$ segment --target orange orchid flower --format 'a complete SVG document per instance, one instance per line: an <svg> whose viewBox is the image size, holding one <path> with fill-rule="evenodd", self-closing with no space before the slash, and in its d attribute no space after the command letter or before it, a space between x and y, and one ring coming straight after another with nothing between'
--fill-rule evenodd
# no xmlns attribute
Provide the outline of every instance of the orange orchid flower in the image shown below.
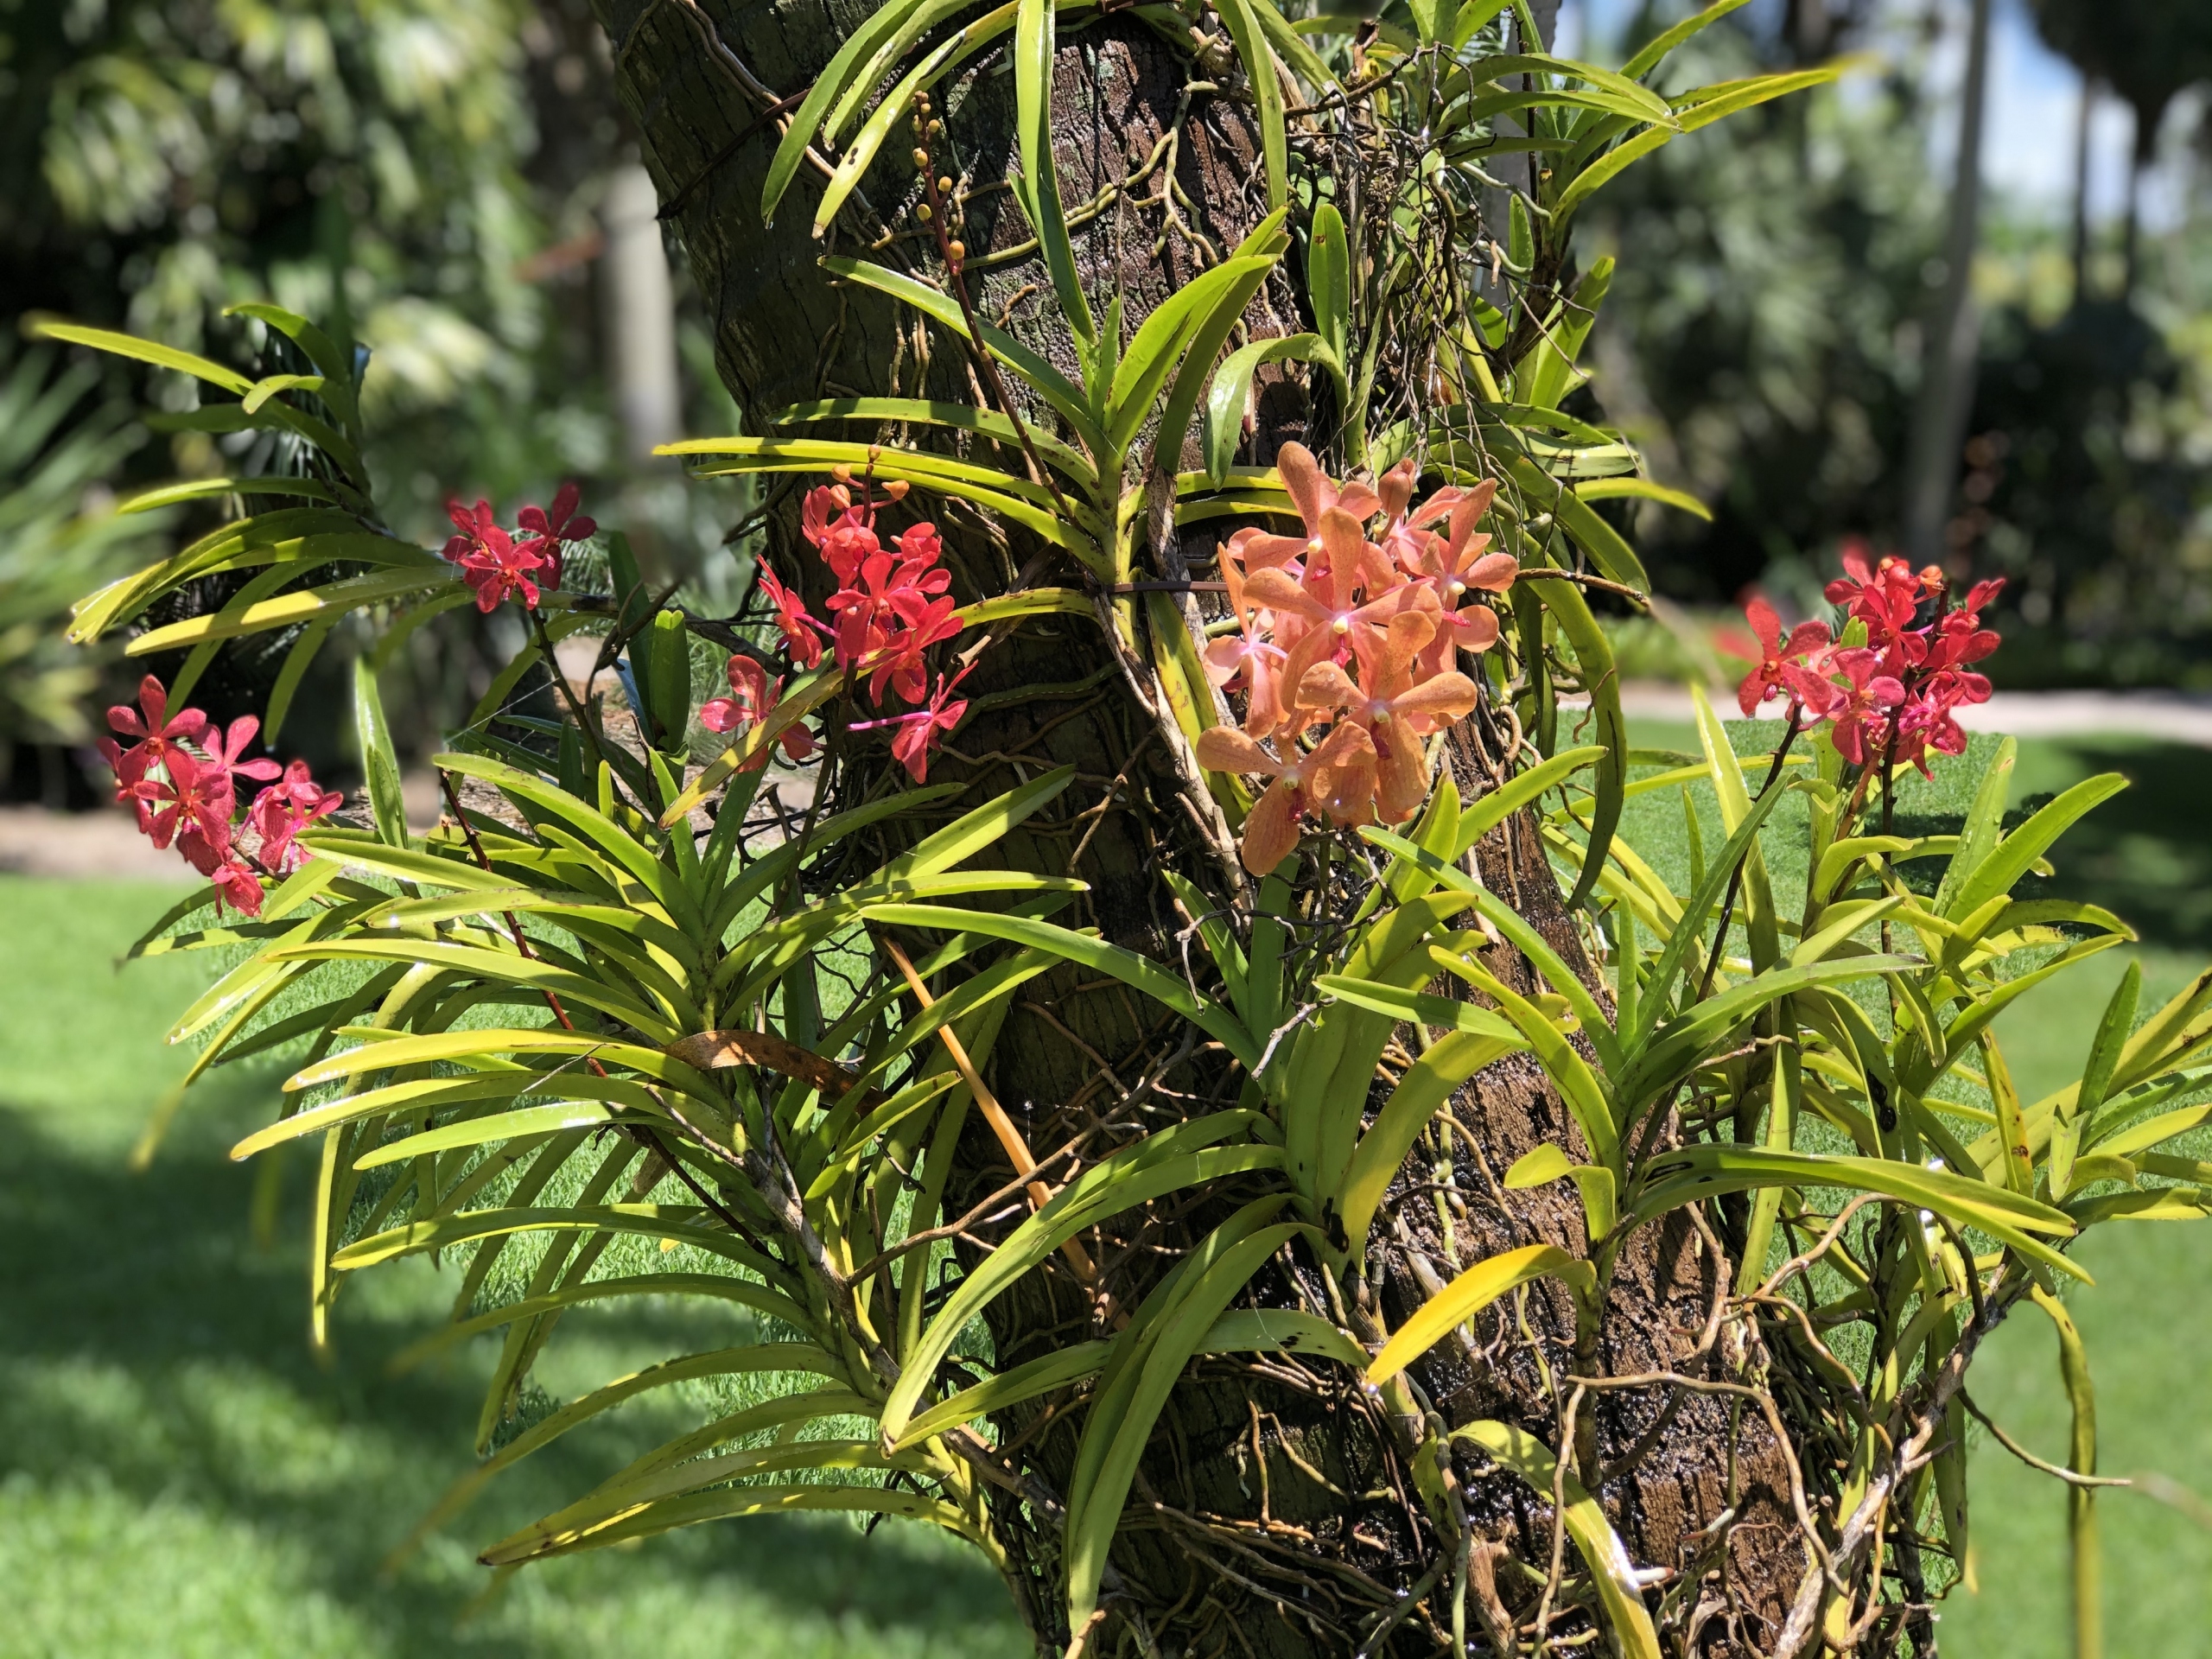
<svg viewBox="0 0 2212 1659"><path fill-rule="evenodd" d="M1243 865L1255 876L1269 874L1297 846L1301 820L1318 810L1338 823L1363 822L1376 790L1376 751L1365 728L1349 721L1336 726L1314 750L1302 752L1287 739L1283 745L1290 759L1279 759L1236 728L1213 727L1200 734L1195 748L1200 764L1210 770L1268 776L1272 779L1247 820L1242 846Z"/></svg>
<svg viewBox="0 0 2212 1659"><path fill-rule="evenodd" d="M1303 709L1341 713L1346 716L1332 732L1357 725L1366 728L1376 754L1376 809L1384 822L1398 823L1411 816L1426 797L1430 779L1422 738L1472 711L1479 695L1473 681L1453 671L1415 680L1416 659L1437 630L1433 617L1410 610L1392 619L1376 651L1361 664L1363 684L1355 683L1338 663L1320 661L1306 670L1297 686L1297 703Z"/></svg>

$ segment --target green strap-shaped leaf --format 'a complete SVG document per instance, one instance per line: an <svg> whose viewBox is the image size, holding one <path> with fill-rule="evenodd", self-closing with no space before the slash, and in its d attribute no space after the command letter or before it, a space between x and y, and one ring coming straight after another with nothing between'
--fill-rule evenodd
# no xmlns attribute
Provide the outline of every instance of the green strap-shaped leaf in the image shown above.
<svg viewBox="0 0 2212 1659"><path fill-rule="evenodd" d="M1039 949L1123 982L1191 1020L1249 1069L1256 1068L1263 1047L1230 1010L1214 1000L1192 991L1181 976L1122 947L1049 923L1014 916L926 906L891 903L868 905L861 912L868 919L898 925L977 933Z"/></svg>
<svg viewBox="0 0 2212 1659"><path fill-rule="evenodd" d="M1618 73L1630 80L1639 80L1665 60L1676 48L1713 23L1748 4L1751 0L1714 0L1713 3L1694 12L1653 38L1624 64Z"/></svg>
<svg viewBox="0 0 2212 1659"><path fill-rule="evenodd" d="M156 342L118 332L69 323L56 319L39 318L30 322L31 332L39 336L81 346L189 375L242 397L253 385L250 378L209 359Z"/></svg>
<svg viewBox="0 0 2212 1659"><path fill-rule="evenodd" d="M1001 1293L1076 1234L1135 1206L1191 1185L1232 1173L1281 1167L1282 1155L1274 1146L1217 1144L1249 1132L1256 1121L1254 1113L1230 1112L1203 1117L1159 1132L1084 1172L1012 1233L964 1279L902 1362L905 1370L884 1405L880 1421L885 1440L895 1445L903 1435L932 1385L935 1371L968 1323Z"/></svg>
<svg viewBox="0 0 2212 1659"><path fill-rule="evenodd" d="M1255 256L1224 261L1184 287L1147 317L1122 359L1109 393L1108 437L1117 452L1127 448L1150 413L1160 390L1205 326L1226 305L1233 307L1215 339L1225 338L1245 300L1274 263L1271 257Z"/></svg>
<svg viewBox="0 0 2212 1659"><path fill-rule="evenodd" d="M1551 1244L1535 1244L1502 1253L1465 1270L1427 1301L1396 1331L1368 1367L1366 1381L1376 1386L1395 1376L1445 1338L1452 1330L1515 1287L1542 1275L1558 1278L1568 1286L1580 1304L1586 1304L1594 1294L1595 1274L1590 1264Z"/></svg>
<svg viewBox="0 0 2212 1659"><path fill-rule="evenodd" d="M449 1323L394 1356L388 1367L392 1375L403 1374L432 1356L473 1336L579 1306L637 1296L699 1296L734 1304L803 1328L808 1321L804 1312L787 1298L760 1284L726 1274L649 1273L569 1284L557 1291L515 1301L470 1318ZM842 1402L851 1398L840 1391L836 1397Z"/></svg>
<svg viewBox="0 0 2212 1659"><path fill-rule="evenodd" d="M830 1512L885 1515L936 1524L976 1542L979 1528L963 1511L943 1501L905 1490L877 1485L811 1484L794 1485L730 1485L645 1506L626 1518L568 1541L539 1547L518 1542L512 1555L499 1554L507 1545L495 1545L479 1559L494 1567L618 1545L683 1527L747 1516ZM876 1466L856 1456L845 1467Z"/></svg>
<svg viewBox="0 0 2212 1659"><path fill-rule="evenodd" d="M916 37L967 3L969 0L888 0L855 29L816 79L790 121L771 162L763 190L760 212L765 224L772 226L777 208L817 134L834 142L840 127L824 124L832 107L843 95L863 96L879 82L897 54L893 36Z"/></svg>
<svg viewBox="0 0 2212 1659"><path fill-rule="evenodd" d="M1096 471L1081 454L1027 421L1018 431L1014 422L1001 413L969 405L893 397L838 397L793 403L772 418L777 425L836 420L912 423L974 432L1010 447L1019 448L1024 437L1039 455L1087 489L1096 482Z"/></svg>
<svg viewBox="0 0 2212 1659"><path fill-rule="evenodd" d="M1480 1421L1452 1431L1452 1437L1477 1443L1548 1502L1556 1491L1564 1505L1563 1524L1591 1573L1610 1625L1624 1659L1660 1659L1662 1651L1630 1558L1596 1498L1591 1496L1572 1473L1560 1471L1554 1454L1524 1430L1496 1421Z"/></svg>
<svg viewBox="0 0 2212 1659"><path fill-rule="evenodd" d="M1573 1164L1563 1148L1553 1142L1540 1143L1510 1166L1501 1183L1509 1190L1531 1189L1565 1177L1573 1181L1584 1207L1586 1237L1594 1243L1609 1236L1618 1221L1618 1185L1611 1171L1600 1166Z"/></svg>
<svg viewBox="0 0 2212 1659"><path fill-rule="evenodd" d="M364 657L354 664L354 723L357 748L363 765L374 819L379 838L390 845L404 849L409 845L400 771L372 663Z"/></svg>
<svg viewBox="0 0 2212 1659"><path fill-rule="evenodd" d="M1234 1217L1218 1232L1245 1234L1216 1250L1211 1237L1192 1256L1172 1302L1141 1330L1134 1322L1120 1344L1135 1349L1119 1379L1126 1387L1103 1389L1085 1428L1070 1491L1065 1568L1070 1627L1082 1630L1096 1605L1097 1590L1140 1457L1181 1373L1216 1321L1261 1266L1292 1237L1314 1230L1305 1223L1276 1224L1247 1233ZM1272 1212L1285 1200L1279 1195L1249 1205L1242 1214L1256 1219Z"/></svg>
<svg viewBox="0 0 2212 1659"><path fill-rule="evenodd" d="M1270 211L1285 207L1289 199L1289 169L1284 103L1274 56L1256 12L1273 4L1273 0L1219 0L1217 9L1243 67L1256 104Z"/></svg>
<svg viewBox="0 0 2212 1659"><path fill-rule="evenodd" d="M1593 1160L1620 1177L1622 1150L1615 1097L1557 1027L1535 1004L1522 997L1472 958L1432 948L1431 956L1437 964L1465 979L1493 999L1507 1019L1516 1027L1564 1097Z"/></svg>
<svg viewBox="0 0 2212 1659"><path fill-rule="evenodd" d="M919 96L953 68L991 43L1014 25L1014 3L1009 3L973 21L938 44L887 93L861 130L828 181L814 216L813 236L823 238L840 209L859 185L867 170Z"/></svg>
<svg viewBox="0 0 2212 1659"><path fill-rule="evenodd" d="M1325 201L1314 211L1306 252L1307 289L1317 331L1327 352L1323 359L1337 383L1339 397L1348 401L1351 319L1352 267L1348 232L1341 214L1333 203Z"/></svg>
<svg viewBox="0 0 2212 1659"><path fill-rule="evenodd" d="M2033 1198L1965 1176L1892 1160L1799 1153L1726 1144L1700 1143L1655 1156L1630 1210L1630 1219L1641 1224L1694 1200L1773 1185L1830 1186L1875 1193L1945 1215L1955 1222L1980 1229L2036 1261L2089 1283L2089 1275L2075 1263L2031 1234L2072 1235L2076 1224L2064 1213Z"/></svg>
<svg viewBox="0 0 2212 1659"><path fill-rule="evenodd" d="M1732 1027L1782 998L1812 987L1878 976L1904 974L1925 965L1914 957L1867 954L1770 969L1690 1006L1682 1014L1660 1026L1629 1068L1620 1084L1624 1098L1641 1101L1650 1096L1699 1063L1705 1051Z"/></svg>
<svg viewBox="0 0 2212 1659"><path fill-rule="evenodd" d="M1363 1250L1366 1236L1385 1191L1421 1132L1437 1111L1469 1078L1504 1055L1526 1049L1519 1035L1481 1035L1453 1031L1433 1045L1406 1071L1371 1125L1362 1136L1346 1169L1338 1203L1344 1231L1355 1251Z"/></svg>
<svg viewBox="0 0 2212 1659"><path fill-rule="evenodd" d="M985 348L1003 365L1014 370L1030 388L1067 421L1094 459L1109 452L1103 433L1093 417L1083 392L1040 355L1001 329L982 323L980 330ZM929 315L963 339L967 336L966 321L956 301L944 292L915 279L867 262L831 256L820 261L823 270L897 298Z"/></svg>
<svg viewBox="0 0 2212 1659"><path fill-rule="evenodd" d="M184 480L139 492L118 503L114 510L118 514L142 513L186 502L232 495L279 495L327 503L336 499L328 486L318 480L302 476L267 475L254 477L228 477Z"/></svg>
<svg viewBox="0 0 2212 1659"><path fill-rule="evenodd" d="M1629 743L1617 669L1610 645L1579 589L1571 582L1527 571L1522 578L1538 589L1573 653L1597 721L1598 735L1607 753L1595 768L1596 795L1583 868L1567 903L1570 908L1581 905L1594 888L1605 866L1624 804Z"/></svg>
<svg viewBox="0 0 2212 1659"><path fill-rule="evenodd" d="M341 345L320 327L301 315L265 302L250 302L225 307L225 315L244 315L263 323L294 341L319 371L324 383L314 390L349 429L358 429L359 418L353 391L356 365L350 344Z"/></svg>
<svg viewBox="0 0 2212 1659"><path fill-rule="evenodd" d="M1303 333L1253 341L1232 353L1214 373L1206 398L1205 444L1207 472L1217 486L1224 483L1243 435L1242 427L1254 375L1263 365L1286 361L1313 361L1324 346L1319 335Z"/></svg>
<svg viewBox="0 0 2212 1659"><path fill-rule="evenodd" d="M1624 1061L1610 1021L1579 976L1520 914L1453 864L1393 833L1368 827L1361 830L1362 836L1421 868L1438 884L1465 894L1482 915L1527 957L1548 984L1567 1001L1607 1072L1618 1076Z"/></svg>
<svg viewBox="0 0 2212 1659"><path fill-rule="evenodd" d="M723 1230L690 1224L704 1213L696 1206L624 1204L552 1207L514 1207L465 1212L400 1227L357 1240L333 1255L329 1264L337 1271L355 1271L396 1258L485 1238L528 1232L600 1234L623 1233L692 1245L765 1274L774 1265Z"/></svg>
<svg viewBox="0 0 2212 1659"><path fill-rule="evenodd" d="M1077 1343L999 1374L957 1394L912 1420L897 1440L893 1450L903 1450L934 1436L1094 1376L1103 1364L1113 1345L1107 1339Z"/></svg>
<svg viewBox="0 0 2212 1659"><path fill-rule="evenodd" d="M290 1093L374 1071L439 1062L467 1063L474 1060L534 1053L568 1055L632 1070L709 1099L720 1096L709 1078L660 1051L632 1042L551 1027L523 1028L476 1028L418 1034L404 1034L369 1041L311 1063L286 1079L283 1089Z"/></svg>
<svg viewBox="0 0 2212 1659"><path fill-rule="evenodd" d="M404 1549L455 1515L496 1475L609 1409L639 1395L667 1386L723 1376L802 1375L834 1378L841 1376L836 1361L823 1350L806 1343L775 1343L753 1344L686 1356L649 1367L593 1390L533 1425L467 1471L446 1493L417 1526ZM786 1405L775 1401L758 1408L766 1413ZM810 1407L787 1407L812 1414ZM767 1427L785 1421L772 1416Z"/></svg>
<svg viewBox="0 0 2212 1659"><path fill-rule="evenodd" d="M1955 918L1973 913L1990 899L2008 893L2067 830L2096 806L2128 786L2128 780L2120 773L2103 773L2071 786L1996 844L1962 883L1945 914Z"/></svg>
<svg viewBox="0 0 2212 1659"><path fill-rule="evenodd" d="M1090 341L1098 329L1081 284L1058 189L1052 148L1052 88L1056 40L1054 0L1017 0L1014 58L1017 130L1022 174L1017 194L1032 223L1064 317L1080 340Z"/></svg>
<svg viewBox="0 0 2212 1659"><path fill-rule="evenodd" d="M1259 258L1266 263L1246 270L1199 320L1186 347L1162 409L1153 451L1154 466L1165 474L1179 468L1190 424L1209 377L1225 343L1290 241L1284 226L1287 213L1279 209L1262 220L1235 251L1234 259ZM1287 496L1281 505L1237 507L1236 512L1288 512ZM1177 524L1188 523L1192 506L1178 502Z"/></svg>

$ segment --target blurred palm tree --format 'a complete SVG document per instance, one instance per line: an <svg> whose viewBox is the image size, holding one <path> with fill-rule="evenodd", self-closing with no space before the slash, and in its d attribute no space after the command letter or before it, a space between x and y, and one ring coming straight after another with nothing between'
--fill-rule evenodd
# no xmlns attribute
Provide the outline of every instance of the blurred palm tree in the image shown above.
<svg viewBox="0 0 2212 1659"><path fill-rule="evenodd" d="M2031 0L2037 29L2050 47L2069 59L2083 73L2085 106L2096 86L2107 86L2133 111L2134 133L2124 214L2123 299L2132 296L2137 277L2140 184L2156 156L2158 136L2167 110L2183 90L2212 79L2212 6L2197 0Z"/></svg>

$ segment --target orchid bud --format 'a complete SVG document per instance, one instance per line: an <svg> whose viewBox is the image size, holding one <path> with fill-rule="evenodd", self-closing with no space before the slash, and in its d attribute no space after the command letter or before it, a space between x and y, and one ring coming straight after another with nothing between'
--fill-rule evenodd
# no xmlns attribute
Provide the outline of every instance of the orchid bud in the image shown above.
<svg viewBox="0 0 2212 1659"><path fill-rule="evenodd" d="M948 244L947 253L950 263L957 265L964 262L965 254L964 244L956 238Z"/></svg>
<svg viewBox="0 0 2212 1659"><path fill-rule="evenodd" d="M893 503L902 501L909 493L911 486L909 480L896 480L887 482L884 487L887 495Z"/></svg>
<svg viewBox="0 0 2212 1659"><path fill-rule="evenodd" d="M933 217L932 208L925 201L915 207L915 215L919 220L925 223L930 222Z"/></svg>
<svg viewBox="0 0 2212 1659"><path fill-rule="evenodd" d="M928 135L932 137L939 137L943 131L943 122L938 118L928 121L927 129Z"/></svg>
<svg viewBox="0 0 2212 1659"><path fill-rule="evenodd" d="M929 152L925 149L918 147L912 152L914 163L918 168L927 169L930 161Z"/></svg>
<svg viewBox="0 0 2212 1659"><path fill-rule="evenodd" d="M953 181L948 176L940 176L937 181L938 191L942 195L950 196L953 188Z"/></svg>
<svg viewBox="0 0 2212 1659"><path fill-rule="evenodd" d="M849 465L842 462L833 464L830 469L832 477L840 486L850 486L853 476ZM849 498L839 492L839 505L849 505Z"/></svg>

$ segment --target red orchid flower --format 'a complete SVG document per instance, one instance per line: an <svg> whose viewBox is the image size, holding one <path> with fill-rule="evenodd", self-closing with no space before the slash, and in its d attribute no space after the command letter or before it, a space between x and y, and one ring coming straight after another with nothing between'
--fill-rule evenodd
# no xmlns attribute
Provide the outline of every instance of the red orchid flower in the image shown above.
<svg viewBox="0 0 2212 1659"><path fill-rule="evenodd" d="M948 681L943 674L938 675L936 690L924 706L909 713L850 725L849 731L864 731L887 727L897 728L891 743L893 755L904 766L917 784L925 783L929 753L964 715L969 706L968 700L948 701L975 665L969 664Z"/></svg>
<svg viewBox="0 0 2212 1659"><path fill-rule="evenodd" d="M1211 770L1268 776L1272 779L1247 819L1240 853L1246 868L1256 876L1270 874L1297 847L1301 820L1318 810L1341 823L1364 822L1375 794L1376 755L1371 738L1359 723L1348 721L1337 724L1312 752L1301 751L1288 739L1281 745L1291 758L1277 759L1241 730L1219 725L1201 732L1195 748L1200 765Z"/></svg>
<svg viewBox="0 0 2212 1659"><path fill-rule="evenodd" d="M247 812L247 822L259 839L257 859L273 874L288 876L306 865L310 856L295 840L302 830L336 810L344 798L339 791L326 790L314 779L305 761L295 760L286 766L280 779L257 792Z"/></svg>
<svg viewBox="0 0 2212 1659"><path fill-rule="evenodd" d="M233 803L228 779L219 768L178 751L168 759L165 779L143 780L133 787L153 808L147 832L156 848L165 849L173 844L201 874L211 875L230 852L232 839L230 817Z"/></svg>
<svg viewBox="0 0 2212 1659"><path fill-rule="evenodd" d="M887 680L894 694L910 704L922 702L928 686L928 668L924 654L932 646L957 635L961 630L953 600L948 594L924 601L910 588L895 607L905 626L890 634L871 671L869 682L871 702L880 707L882 686Z"/></svg>
<svg viewBox="0 0 2212 1659"><path fill-rule="evenodd" d="M1824 596L1832 603L1846 606L1850 615L1866 623L1870 642L1880 647L1895 642L1909 630L1923 596L1923 582L1904 560L1890 555L1871 566L1865 549L1855 542L1846 546L1841 559L1848 575L1827 584Z"/></svg>
<svg viewBox="0 0 2212 1659"><path fill-rule="evenodd" d="M576 513L581 487L572 480L560 486L550 510L526 504L518 512L518 527L531 538L524 543L543 561L546 585L557 588L561 578L563 543L586 540L597 531L595 519Z"/></svg>
<svg viewBox="0 0 2212 1659"><path fill-rule="evenodd" d="M1967 736L1955 715L1956 708L1987 702L1992 685L1986 677L1969 671L1943 669L1916 690L1896 717L1897 757L1917 766L1924 776L1933 776L1927 757L1929 752L1955 756L1965 752Z"/></svg>
<svg viewBox="0 0 2212 1659"><path fill-rule="evenodd" d="M808 671L818 666L823 653L823 639L831 636L831 631L810 616L801 596L783 584L765 560L758 560L759 580L774 607L776 625L795 664Z"/></svg>
<svg viewBox="0 0 2212 1659"><path fill-rule="evenodd" d="M769 719L779 700L783 683L780 677L771 680L763 666L746 656L732 655L725 670L733 693L729 697L713 699L700 707L699 718L704 728L717 734L748 730ZM778 740L785 755L794 762L805 760L814 751L813 735L803 724L793 723L784 729ZM768 752L765 747L738 770L745 773L762 769L768 763Z"/></svg>
<svg viewBox="0 0 2212 1659"><path fill-rule="evenodd" d="M1738 704L1746 718L1751 717L1760 704L1773 692L1788 689L1796 697L1796 685L1806 671L1808 658L1832 644L1828 625L1816 620L1800 623L1784 639L1777 611L1763 596L1754 596L1745 607L1745 613L1763 652L1758 664L1738 687Z"/></svg>
<svg viewBox="0 0 2212 1659"><path fill-rule="evenodd" d="M464 582L475 592L479 612L487 613L510 595L519 592L527 608L537 609L542 595L531 577L546 565L537 542L518 545L493 519L488 501L480 500L472 511L455 502L449 505L449 516L460 532L446 543L442 555L461 568Z"/></svg>
<svg viewBox="0 0 2212 1659"><path fill-rule="evenodd" d="M265 893L259 878L247 864L234 855L226 858L210 874L216 897L219 916L226 902L248 918L260 915Z"/></svg>
<svg viewBox="0 0 2212 1659"><path fill-rule="evenodd" d="M1863 647L1834 652L1827 665L1844 677L1845 685L1827 682L1833 698L1828 708L1816 711L1816 716L1833 717L1832 740L1841 758L1853 765L1866 765L1878 751L1888 733L1888 715L1906 699L1904 687L1896 677L1880 672L1880 652Z"/></svg>
<svg viewBox="0 0 2212 1659"><path fill-rule="evenodd" d="M275 760L266 758L244 762L240 758L258 731L258 718L248 715L232 721L226 733L213 726L200 741L212 770L219 777L219 787L226 792L235 791L235 779L241 778L264 783L279 777L283 769Z"/></svg>
<svg viewBox="0 0 2212 1659"><path fill-rule="evenodd" d="M130 789L155 769L166 767L173 755L181 753L181 743L199 740L208 728L208 718L203 711L189 709L181 710L172 718L168 714L168 694L156 676L147 675L141 682L138 710L122 704L110 708L108 716L114 733L141 740L125 751L111 738L101 739L99 747L114 771L118 783L118 800L131 798ZM141 819L143 830L146 815L142 804Z"/></svg>
<svg viewBox="0 0 2212 1659"><path fill-rule="evenodd" d="M802 531L835 574L841 586L850 586L864 560L880 550L880 543L872 525L870 508L853 502L850 491L842 485L821 486L809 492L803 503Z"/></svg>

